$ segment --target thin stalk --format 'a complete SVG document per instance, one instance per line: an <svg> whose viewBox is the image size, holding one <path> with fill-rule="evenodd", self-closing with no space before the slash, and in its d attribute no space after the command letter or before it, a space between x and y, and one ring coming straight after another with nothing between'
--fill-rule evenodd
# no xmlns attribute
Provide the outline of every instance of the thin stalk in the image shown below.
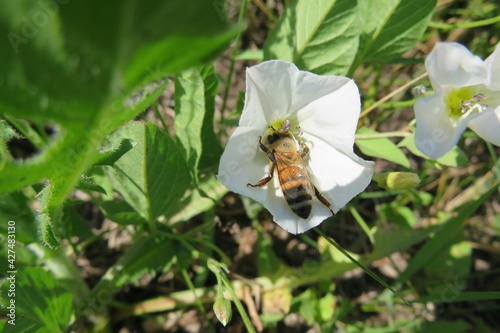
<svg viewBox="0 0 500 333"><path fill-rule="evenodd" d="M226 276L222 271L219 275L226 288L230 294L235 305L241 317L246 328L246 331L250 333L256 333L256 332L242 304L233 289L233 287L230 282Z"/></svg>
<svg viewBox="0 0 500 333"><path fill-rule="evenodd" d="M375 242L372 231L370 229L364 220L356 209L352 206L350 206L349 209L351 213L358 223L369 239L371 244L375 244Z"/></svg>
<svg viewBox="0 0 500 333"><path fill-rule="evenodd" d="M182 269L181 272L185 282L190 290L193 294L195 302L198 308L204 316L207 323L209 322L208 320L206 311L200 299L197 297L196 290L186 270L187 269ZM209 326L211 332L215 332L214 326L210 324Z"/></svg>
<svg viewBox="0 0 500 333"><path fill-rule="evenodd" d="M429 22L429 27L430 27L443 30L460 29L467 29L480 27L494 24L500 22L500 16L497 16L492 18L471 22L462 22L454 24L450 24L438 22Z"/></svg>
<svg viewBox="0 0 500 333"><path fill-rule="evenodd" d="M359 262L355 259L336 242L325 234L317 227L313 229L329 243L333 246L338 250L352 262L360 268L367 274L384 287L389 290L406 304L409 305L409 303L400 296L395 289L390 286L368 268Z"/></svg>
<svg viewBox="0 0 500 333"><path fill-rule="evenodd" d="M366 109L360 114L360 118L364 117L365 116L376 108L383 103L384 103L399 93L406 89L410 86L424 78L428 75L427 71L416 78L406 83L406 84L395 90L378 101Z"/></svg>
<svg viewBox="0 0 500 333"><path fill-rule="evenodd" d="M224 116L224 112L226 108L229 94L229 90L231 86L235 63L239 45L239 41L241 36L241 29L237 35L235 39L232 54L230 66L228 76L225 85L224 93L223 98L223 103L221 109L221 118L220 123L223 128L225 118ZM238 20L239 26L243 20L245 11L246 9L248 0L243 0L240 6L240 10Z"/></svg>
<svg viewBox="0 0 500 333"><path fill-rule="evenodd" d="M399 137L406 137L410 135L410 133L408 132L399 131L395 131L393 132L387 132L372 134L356 134L355 136L356 140L363 139L375 139L380 138Z"/></svg>

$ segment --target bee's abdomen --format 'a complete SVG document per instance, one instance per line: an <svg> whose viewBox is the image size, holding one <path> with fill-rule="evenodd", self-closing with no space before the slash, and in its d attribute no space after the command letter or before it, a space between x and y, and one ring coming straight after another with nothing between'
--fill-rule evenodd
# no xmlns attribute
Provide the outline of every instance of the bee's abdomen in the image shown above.
<svg viewBox="0 0 500 333"><path fill-rule="evenodd" d="M298 172L302 169L292 166L280 172L280 183L286 200L292 211L300 217L306 219L309 217L312 207L312 193L313 189L308 176L302 172Z"/></svg>

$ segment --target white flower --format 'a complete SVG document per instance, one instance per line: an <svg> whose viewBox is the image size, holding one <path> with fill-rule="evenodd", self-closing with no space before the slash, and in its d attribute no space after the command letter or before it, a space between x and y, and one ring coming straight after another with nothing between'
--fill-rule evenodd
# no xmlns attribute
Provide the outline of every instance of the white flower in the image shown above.
<svg viewBox="0 0 500 333"><path fill-rule="evenodd" d="M423 153L434 159L443 155L456 145L463 131L468 127L485 140L500 147L500 46L484 61L474 55L465 47L457 43L447 42L439 42L433 49L425 61L425 65L435 94L418 100L415 105L416 125L415 143Z"/></svg>
<svg viewBox="0 0 500 333"><path fill-rule="evenodd" d="M353 153L354 137L360 112L360 98L356 84L346 77L334 76L321 76L299 70L294 64L282 61L269 61L247 69L245 104L238 127L231 136L220 161L218 179L230 190L253 199L262 204L273 216L275 222L288 231L294 234L304 232L318 225L333 213L313 195L312 210L306 219L300 217L293 212L286 202L276 171L272 180L263 187L251 187L246 184L255 184L269 175L271 162L267 154L259 148L259 136L263 137L262 142L265 146L269 145L267 139L271 125L275 130L290 125L290 132L296 132L294 138L305 144L309 149L309 153L304 158L304 162L309 172L312 182L327 201L331 203L333 212L338 212L351 199L366 188L373 174L373 162L366 162Z"/></svg>

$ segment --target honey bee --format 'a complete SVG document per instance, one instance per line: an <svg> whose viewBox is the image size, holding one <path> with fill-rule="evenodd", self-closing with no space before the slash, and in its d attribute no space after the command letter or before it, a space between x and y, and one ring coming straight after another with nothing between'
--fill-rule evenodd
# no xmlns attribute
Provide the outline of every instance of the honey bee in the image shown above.
<svg viewBox="0 0 500 333"><path fill-rule="evenodd" d="M262 136L259 136L259 146L261 150L265 152L272 163L269 176L265 177L256 184L252 184L248 183L247 186L256 187L261 187L266 185L273 177L275 168L277 169L279 182L285 198L290 208L296 215L304 219L308 218L312 209L313 194L317 197L319 201L327 207L334 216L330 202L325 199L313 184L304 162L303 158L308 154L309 148L303 143L300 144L300 150L293 135L290 131L290 123L287 119L277 130L272 125L266 136L268 147L262 143Z"/></svg>

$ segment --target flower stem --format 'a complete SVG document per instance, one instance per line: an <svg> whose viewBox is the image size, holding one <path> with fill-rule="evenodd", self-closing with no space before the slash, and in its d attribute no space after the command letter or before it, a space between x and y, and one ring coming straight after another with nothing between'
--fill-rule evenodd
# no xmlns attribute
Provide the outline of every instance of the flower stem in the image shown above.
<svg viewBox="0 0 500 333"><path fill-rule="evenodd" d="M355 259L335 241L329 237L324 233L317 227L313 229L328 242L338 250L352 262L360 268L367 274L384 287L389 290L395 295L401 299L405 304L410 304L400 296L395 289L390 286L384 281L369 269Z"/></svg>
<svg viewBox="0 0 500 333"><path fill-rule="evenodd" d="M237 35L234 42L232 53L230 66L228 76L225 85L224 93L223 98L223 103L221 109L221 117L220 122L222 128L223 126L225 117L224 116L224 112L226 108L229 95L229 90L231 86L232 76L233 78L234 67L239 46L239 42L241 35L241 29ZM243 20L245 11L246 9L248 0L243 0L240 6L240 10L238 20L238 25L240 25Z"/></svg>
<svg viewBox="0 0 500 333"><path fill-rule="evenodd" d="M364 117L365 116L376 108L383 103L390 99L397 94L401 92L410 86L424 78L428 75L427 71L416 78L410 81L404 85L399 88L395 90L391 93L387 95L366 109L360 114L360 118Z"/></svg>
<svg viewBox="0 0 500 333"><path fill-rule="evenodd" d="M195 302L198 308L205 318L204 318L207 323L209 323L206 311L199 297L197 297L195 286L193 284L188 274L186 269L182 269L181 272L185 282L188 287L193 294L194 298L194 302ZM211 332L215 333L215 330L213 325L209 324L208 326Z"/></svg>
<svg viewBox="0 0 500 333"><path fill-rule="evenodd" d="M254 333L256 332L243 306L239 299L234 291L233 287L232 285L223 272L220 273L219 276L230 294L235 305L241 317L246 328L246 331L250 333Z"/></svg>
<svg viewBox="0 0 500 333"><path fill-rule="evenodd" d="M480 27L494 24L495 23L500 22L500 16L497 16L492 18L471 22L462 22L454 24L450 24L438 22L429 22L429 27L430 27L443 30L460 29L467 29Z"/></svg>
<svg viewBox="0 0 500 333"><path fill-rule="evenodd" d="M410 133L409 132L399 131L395 131L393 132L387 132L372 134L356 134L355 136L356 140L361 139L374 139L379 138L398 137L406 137L410 135Z"/></svg>

